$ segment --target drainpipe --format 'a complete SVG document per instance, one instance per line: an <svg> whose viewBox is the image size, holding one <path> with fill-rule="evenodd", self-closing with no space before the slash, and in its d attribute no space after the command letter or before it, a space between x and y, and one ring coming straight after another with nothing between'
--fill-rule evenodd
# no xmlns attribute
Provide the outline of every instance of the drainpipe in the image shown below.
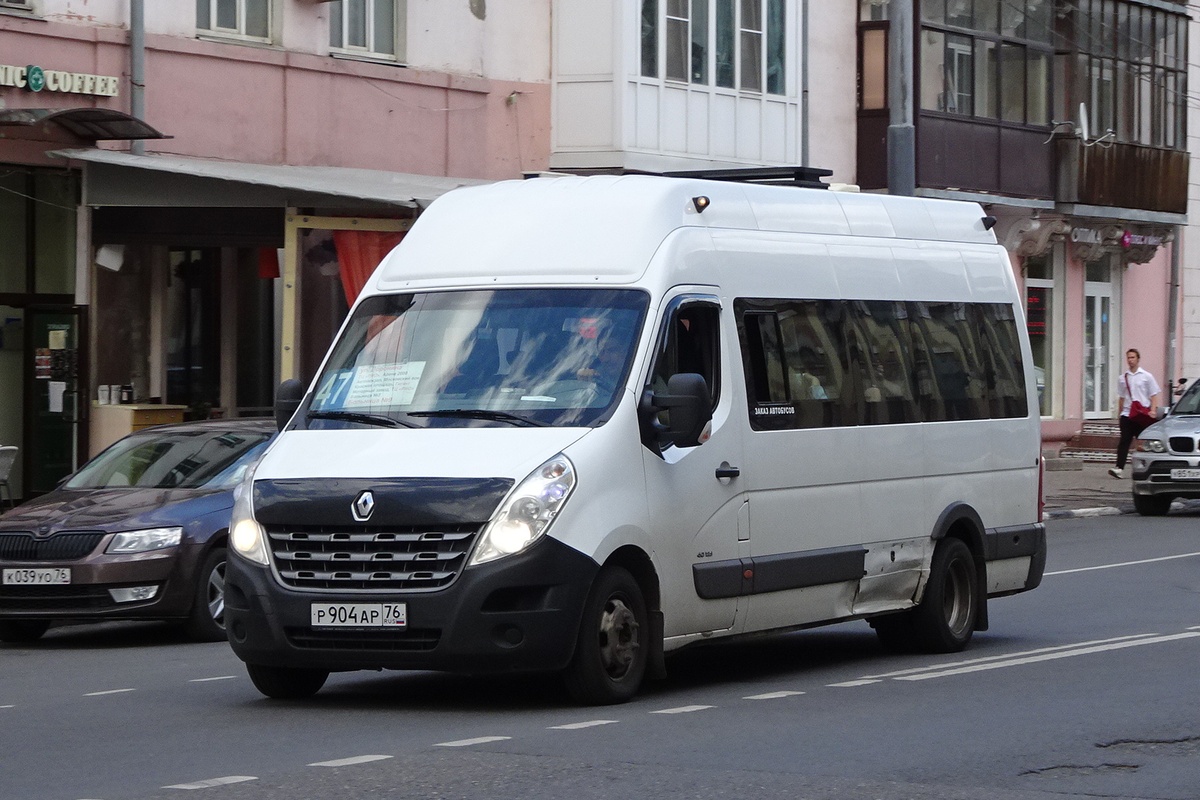
<svg viewBox="0 0 1200 800"><path fill-rule="evenodd" d="M810 41L809 30L809 0L802 0L801 5L802 38L801 71L801 166L809 166L809 45Z"/></svg>
<svg viewBox="0 0 1200 800"><path fill-rule="evenodd" d="M890 123L887 132L887 157L888 189L890 194L908 196L915 195L915 132L913 110L913 0L889 0L889 24L888 53Z"/></svg>
<svg viewBox="0 0 1200 800"><path fill-rule="evenodd" d="M145 45L144 0L130 0L130 78L131 82L130 105L130 115L139 120L144 120L145 112L144 90L145 86ZM131 153L144 156L145 150L145 142L139 138L131 141Z"/></svg>
<svg viewBox="0 0 1200 800"><path fill-rule="evenodd" d="M1163 406L1173 405L1174 395L1174 382L1173 377L1175 372L1177 327L1177 313L1178 295L1180 280L1180 250L1182 234L1182 226L1176 226L1171 250L1170 277L1168 293L1167 343L1166 354L1166 380L1167 394L1162 404Z"/></svg>

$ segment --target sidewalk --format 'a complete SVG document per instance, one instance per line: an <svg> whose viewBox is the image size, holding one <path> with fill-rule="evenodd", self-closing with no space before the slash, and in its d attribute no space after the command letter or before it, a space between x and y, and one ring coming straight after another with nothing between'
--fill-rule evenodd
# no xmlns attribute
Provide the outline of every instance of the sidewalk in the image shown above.
<svg viewBox="0 0 1200 800"><path fill-rule="evenodd" d="M1044 502L1044 518L1049 519L1136 513L1133 507L1128 464L1125 479L1116 479L1108 474L1108 468L1115 467L1115 463L1104 463L1082 462L1082 469L1061 470L1048 468L1044 474L1043 492ZM1176 501L1175 508L1182 502L1187 508L1200 502L1195 500Z"/></svg>

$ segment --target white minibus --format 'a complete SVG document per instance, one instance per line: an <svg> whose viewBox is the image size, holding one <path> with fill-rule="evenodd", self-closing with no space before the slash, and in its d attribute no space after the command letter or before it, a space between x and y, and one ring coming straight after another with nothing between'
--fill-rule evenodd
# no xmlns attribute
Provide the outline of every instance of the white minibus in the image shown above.
<svg viewBox="0 0 1200 800"><path fill-rule="evenodd" d="M1009 261L981 207L970 203L658 176L562 176L459 189L435 201L370 277L310 386L284 382L275 409L282 431L240 489L233 515L225 593L228 638L261 693L292 699L317 693L332 671L379 669L557 673L578 702L599 704L628 700L647 678L665 675L665 655L691 644L865 618L887 647L952 653L988 626L988 600L1037 587L1045 565L1038 406L1022 303Z"/></svg>

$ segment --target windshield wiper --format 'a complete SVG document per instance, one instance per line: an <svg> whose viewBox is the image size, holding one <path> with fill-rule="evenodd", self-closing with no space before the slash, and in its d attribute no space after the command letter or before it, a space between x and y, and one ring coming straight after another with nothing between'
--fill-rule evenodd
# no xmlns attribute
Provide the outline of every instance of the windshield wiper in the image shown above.
<svg viewBox="0 0 1200 800"><path fill-rule="evenodd" d="M481 409L442 409L438 410L408 412L408 416L417 417L458 417L491 420L534 426L546 427L548 424L530 418L501 411Z"/></svg>
<svg viewBox="0 0 1200 800"><path fill-rule="evenodd" d="M319 410L306 412L306 420L317 419L327 419L342 420L377 426L395 428L402 427L413 428L417 426L387 416L356 412L333 410L324 411Z"/></svg>

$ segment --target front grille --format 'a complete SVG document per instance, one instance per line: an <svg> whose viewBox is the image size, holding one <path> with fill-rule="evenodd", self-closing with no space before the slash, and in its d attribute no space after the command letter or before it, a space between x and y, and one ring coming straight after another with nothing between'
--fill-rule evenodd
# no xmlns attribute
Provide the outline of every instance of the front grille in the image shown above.
<svg viewBox="0 0 1200 800"><path fill-rule="evenodd" d="M436 529L314 526L267 526L266 530L277 570L286 585L297 588L343 590L404 591L437 589L451 584L461 571L479 528L475 525L442 526Z"/></svg>
<svg viewBox="0 0 1200 800"><path fill-rule="evenodd" d="M45 538L35 538L32 532L0 532L0 559L16 561L66 561L80 559L90 554L105 535L103 532L90 531L78 532L61 532Z"/></svg>
<svg viewBox="0 0 1200 800"><path fill-rule="evenodd" d="M440 629L405 629L401 631L368 631L359 629L315 630L308 628L285 628L285 635L292 646L302 649L323 649L406 652L422 652L432 650L437 646L441 633Z"/></svg>
<svg viewBox="0 0 1200 800"><path fill-rule="evenodd" d="M112 608L117 605L104 586L82 585L71 586L0 586L0 610L7 611L38 612L92 612Z"/></svg>
<svg viewBox="0 0 1200 800"><path fill-rule="evenodd" d="M1195 440L1190 437L1181 437L1177 436L1169 438L1169 443L1171 451L1179 453L1192 453L1195 449Z"/></svg>

